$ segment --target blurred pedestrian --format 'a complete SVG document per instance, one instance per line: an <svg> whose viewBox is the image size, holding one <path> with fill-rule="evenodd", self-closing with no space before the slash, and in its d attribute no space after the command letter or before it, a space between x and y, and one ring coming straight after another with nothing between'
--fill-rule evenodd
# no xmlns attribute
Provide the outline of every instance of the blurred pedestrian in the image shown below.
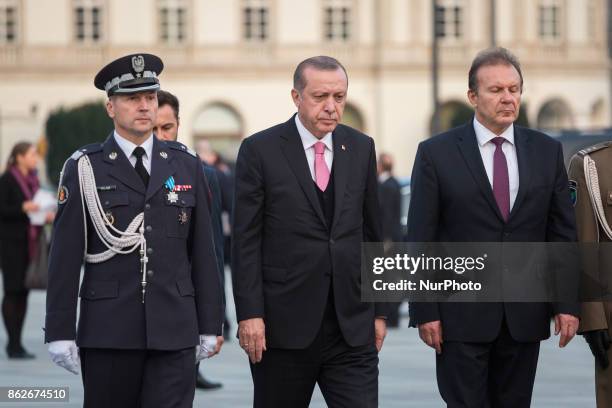
<svg viewBox="0 0 612 408"><path fill-rule="evenodd" d="M24 284L25 276L29 263L36 255L38 240L43 227L31 225L28 214L39 210L38 205L32 200L40 185L36 170L39 160L39 156L34 145L28 142L20 142L14 146L9 157L5 173L0 178L0 247L4 294L2 302L2 314L8 337L8 342L6 349L8 357L12 359L30 359L35 357L22 346L22 333L27 307L28 288ZM54 213L47 214L47 222L52 221Z"/></svg>
<svg viewBox="0 0 612 408"><path fill-rule="evenodd" d="M399 183L393 174L393 157L389 154L385 153L381 153L377 163L379 200L381 212L382 232L383 242L387 243L398 242L402 241L401 222L401 188ZM387 319L387 327L399 327L399 309L402 302L394 302L389 304Z"/></svg>
<svg viewBox="0 0 612 408"><path fill-rule="evenodd" d="M231 228L232 222L231 217L233 205L234 175L232 167L226 162L220 154L213 149L208 139L199 139L195 145L196 152L205 165L212 167L216 170L216 175L220 189L221 199L221 217L222 223L224 266L230 269L231 237ZM223 336L226 341L230 341L232 337L228 334L232 331L227 313L224 322Z"/></svg>

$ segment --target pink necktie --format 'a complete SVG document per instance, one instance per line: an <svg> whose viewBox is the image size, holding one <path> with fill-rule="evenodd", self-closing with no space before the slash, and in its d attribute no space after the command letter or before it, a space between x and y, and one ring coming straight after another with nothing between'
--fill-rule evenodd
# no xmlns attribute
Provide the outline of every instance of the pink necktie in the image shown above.
<svg viewBox="0 0 612 408"><path fill-rule="evenodd" d="M314 144L315 156L315 161L314 165L315 169L315 178L318 188L324 192L329 182L330 173L324 158L325 146L324 142L318 142Z"/></svg>

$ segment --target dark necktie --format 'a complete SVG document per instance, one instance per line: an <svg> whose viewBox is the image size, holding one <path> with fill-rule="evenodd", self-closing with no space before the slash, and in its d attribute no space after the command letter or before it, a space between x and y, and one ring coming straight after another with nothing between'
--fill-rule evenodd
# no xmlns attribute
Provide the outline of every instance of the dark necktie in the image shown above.
<svg viewBox="0 0 612 408"><path fill-rule="evenodd" d="M145 186L148 186L149 175L143 163L143 158L145 151L143 147L139 146L134 149L133 154L137 159L136 162L135 169L138 174L142 180Z"/></svg>
<svg viewBox="0 0 612 408"><path fill-rule="evenodd" d="M510 204L509 181L508 168L506 158L502 148L502 146L506 139L502 137L496 137L490 140L496 146L493 159L493 193L499 209L504 221L507 221L510 211Z"/></svg>

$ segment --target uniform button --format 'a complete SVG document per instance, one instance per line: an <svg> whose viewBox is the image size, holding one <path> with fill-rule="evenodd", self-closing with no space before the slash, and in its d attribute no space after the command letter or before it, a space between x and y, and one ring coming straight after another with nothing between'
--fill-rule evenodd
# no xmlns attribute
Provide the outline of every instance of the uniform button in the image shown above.
<svg viewBox="0 0 612 408"><path fill-rule="evenodd" d="M111 203L109 201L105 201L105 205L107 206Z"/></svg>
<svg viewBox="0 0 612 408"><path fill-rule="evenodd" d="M154 274L153 270L148 270L147 272L147 276L150 277L152 277Z"/></svg>
<svg viewBox="0 0 612 408"><path fill-rule="evenodd" d="M147 248L147 254L150 255L153 253L153 248L149 248L151 247Z"/></svg>
<svg viewBox="0 0 612 408"><path fill-rule="evenodd" d="M152 226L148 225L147 227L146 225L146 230L147 232L151 232L152 230Z"/></svg>
<svg viewBox="0 0 612 408"><path fill-rule="evenodd" d="M509 238L511 234L509 232L505 232L504 235L504 237L508 238L508 236Z"/></svg>
<svg viewBox="0 0 612 408"><path fill-rule="evenodd" d="M335 242L332 238L331 240L330 238L329 243L333 245L334 243L335 245Z"/></svg>
<svg viewBox="0 0 612 408"><path fill-rule="evenodd" d="M90 295L93 295L91 296L95 295L95 290L90 290Z"/></svg>
<svg viewBox="0 0 612 408"><path fill-rule="evenodd" d="M146 205L145 203L145 210L150 210L151 206L151 205L147 203Z"/></svg>
<svg viewBox="0 0 612 408"><path fill-rule="evenodd" d="M181 200L181 202L184 206L186 204L185 200Z"/></svg>

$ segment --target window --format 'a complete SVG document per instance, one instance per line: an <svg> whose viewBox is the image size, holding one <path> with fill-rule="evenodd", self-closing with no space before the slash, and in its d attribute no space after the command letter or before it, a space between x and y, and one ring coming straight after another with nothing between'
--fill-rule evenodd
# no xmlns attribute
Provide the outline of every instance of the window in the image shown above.
<svg viewBox="0 0 612 408"><path fill-rule="evenodd" d="M184 42L186 38L186 5L184 0L159 0L159 6L160 40L165 43L175 44Z"/></svg>
<svg viewBox="0 0 612 408"><path fill-rule="evenodd" d="M265 0L244 0L243 14L244 34L244 39L251 41L264 41L268 39L269 35L269 11L268 2Z"/></svg>
<svg viewBox="0 0 612 408"><path fill-rule="evenodd" d="M77 42L86 43L93 43L100 42L102 38L102 0L74 0L75 38Z"/></svg>
<svg viewBox="0 0 612 408"><path fill-rule="evenodd" d="M351 0L326 0L324 8L324 34L326 40L333 41L348 41L351 36Z"/></svg>
<svg viewBox="0 0 612 408"><path fill-rule="evenodd" d="M17 2L14 0L0 0L0 44L11 44L17 42Z"/></svg>
<svg viewBox="0 0 612 408"><path fill-rule="evenodd" d="M542 40L555 40L559 39L561 35L560 28L561 8L558 0L541 0L539 7L539 35Z"/></svg>
<svg viewBox="0 0 612 408"><path fill-rule="evenodd" d="M438 37L449 39L461 39L463 36L463 23L464 14L463 1L461 0L441 0L438 4L435 17L436 31Z"/></svg>

